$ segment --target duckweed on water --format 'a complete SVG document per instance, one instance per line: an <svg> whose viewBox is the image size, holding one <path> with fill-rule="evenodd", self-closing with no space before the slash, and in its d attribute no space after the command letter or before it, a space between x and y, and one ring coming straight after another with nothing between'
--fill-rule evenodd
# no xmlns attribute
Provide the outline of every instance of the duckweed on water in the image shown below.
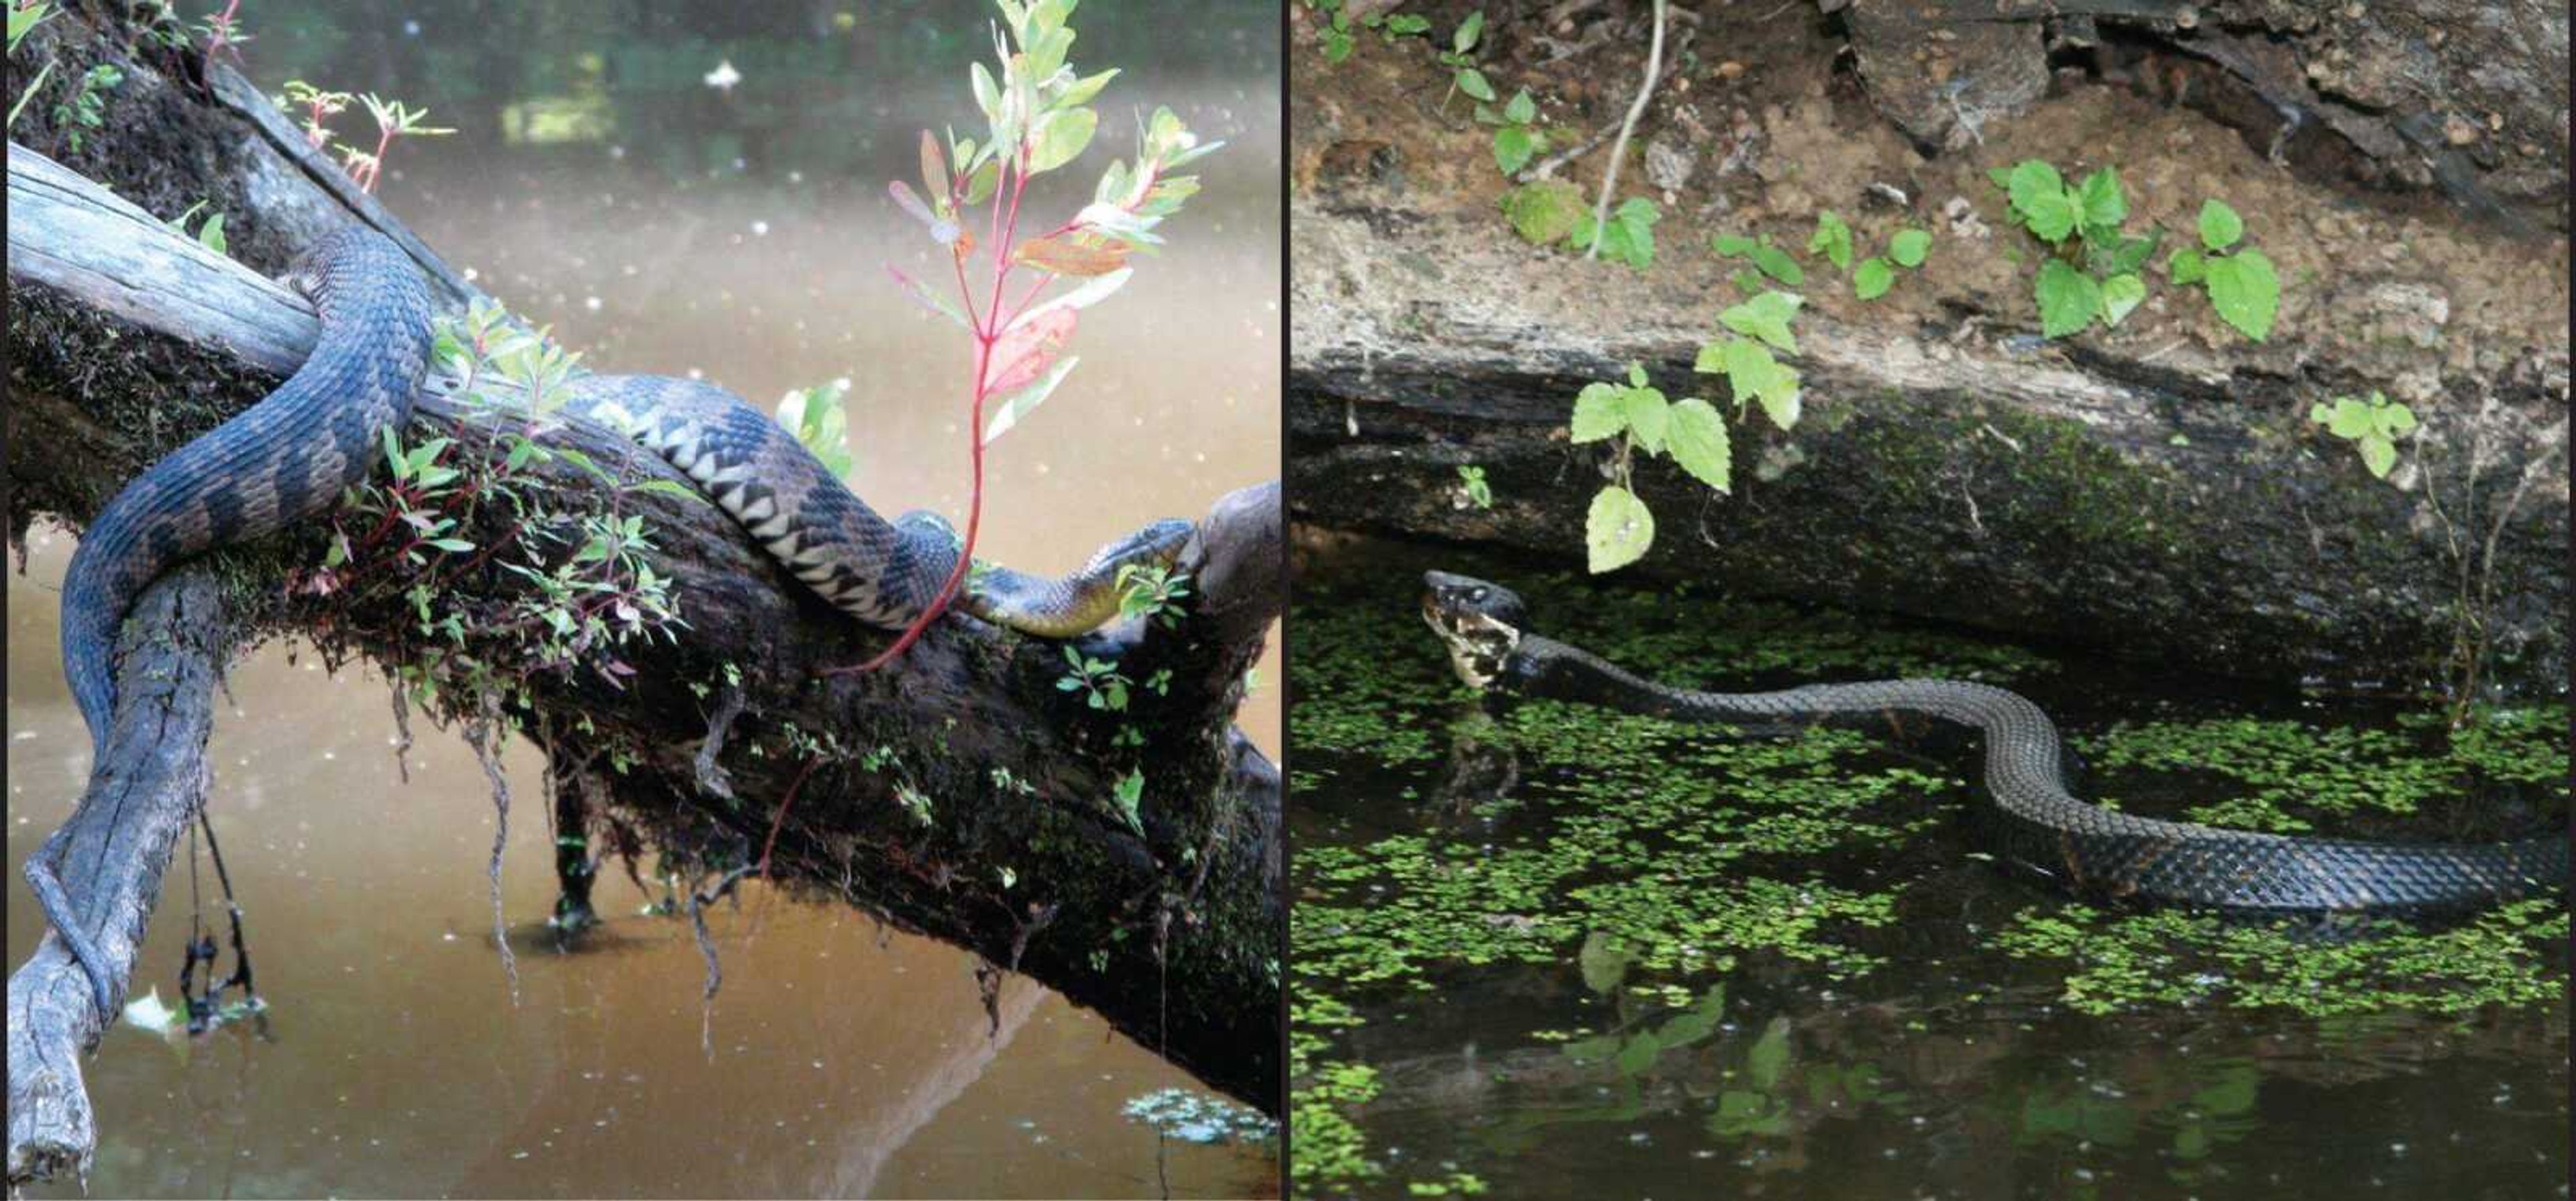
<svg viewBox="0 0 2576 1201"><path fill-rule="evenodd" d="M1887 964L1913 944L1894 924L1954 920L1927 906L1904 910L1928 863L1954 863L1959 814L1975 801L1970 753L1927 762L1866 731L1820 728L1773 739L1541 701L1481 712L1416 617L1409 570L1300 590L1294 806L1322 827L1297 844L1291 1104L1299 1191L1465 1195L1479 1165L1372 1152L1368 1115L1385 1084L1349 1047L1351 1029L1427 1017L1477 968L1548 972L1602 1009L1543 1002L1504 1040L1619 1069L1608 1093L1498 1115L1475 1136L1487 1155L1525 1154L1567 1123L1629 1123L1668 1104L1640 1093L1640 1071L1724 1069L1704 1125L1719 1140L1775 1138L1825 1101L1886 1106L1905 1096L1868 1063L1800 1062L1783 1077L1794 1016L1726 1009L1724 984L1742 973L1829 1007L1897 1006L1915 1039L1977 1041L2001 1006L2053 990L2084 1021L2190 1006L2272 1011L2317 1023L2549 1006L2561 995L2567 912L2553 901L2523 902L2440 932L2389 926L2372 937L2332 942L2180 912L2109 913L2070 903L2033 903L1984 936L1960 932L1940 976L1965 985L1927 1009ZM2212 800L2193 816L2270 828L2341 827L2355 814L2434 838L2448 797L2504 786L2549 803L2566 770L2565 708L2542 705L2449 734L2433 718L2370 726L2231 717L2071 729L2079 748L2117 791L2144 800L2178 780ZM1539 629L1676 684L1759 689L1810 679L1927 674L2018 683L2055 672L2045 657L1947 635L1862 627L1852 619L1657 592L1557 586L1461 559L1456 567L1523 586ZM2019 1101L2022 1136L2039 1140L2156 1118L2054 1082ZM2240 1134L2228 1107L2251 1079L2198 1081L2171 1118L2176 1157L2193 1160ZM1743 1036L1702 1044L1720 1022L1749 1024ZM1337 814L1363 815L1359 833L1332 837ZM1503 778L1517 781L1500 800L1477 790ZM1510 765L1480 774L1479 756Z"/></svg>
<svg viewBox="0 0 2576 1201"><path fill-rule="evenodd" d="M2239 717L2143 723L2118 722L2100 735L2072 740L2099 770L2140 769L2173 777L2200 794L2220 794L2222 798L2187 810L2189 821L2285 833L2306 833L2368 811L2401 816L2417 814L2426 802L2473 795L2486 787L2563 782L2567 778L2566 709L2560 705L2496 711L2456 732L2443 729L2436 713L2402 719L2399 728L2320 727L2301 721ZM2144 787L2172 787L2176 781L2149 779Z"/></svg>
<svg viewBox="0 0 2576 1201"><path fill-rule="evenodd" d="M2068 964L2062 1001L2081 1012L2100 1015L2147 1006L2227 1005L2240 1008L2284 1010L2315 1018L2395 1011L2457 1016L2487 1008L2546 1005L2562 996L2563 982L2547 971L2542 949L2569 936L2568 912L2550 899L2533 899L2501 906L2455 928L2426 932L2395 922L2381 922L2355 936L2326 943L2288 929L2228 924L2213 916L2167 911L2111 916L2082 905L2023 910L1995 940L1996 947L2017 958L2048 958Z"/></svg>

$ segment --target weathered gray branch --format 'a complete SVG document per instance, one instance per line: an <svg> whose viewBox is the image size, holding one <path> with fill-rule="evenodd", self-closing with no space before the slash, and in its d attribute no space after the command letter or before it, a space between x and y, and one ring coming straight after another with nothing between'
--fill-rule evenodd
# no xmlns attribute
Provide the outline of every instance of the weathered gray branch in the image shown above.
<svg viewBox="0 0 2576 1201"><path fill-rule="evenodd" d="M191 566L165 577L144 592L121 638L120 702L107 746L73 815L49 847L59 847L58 875L80 911L79 917L120 982L129 977L176 841L205 800L211 780L204 753L212 726L212 691L242 629L209 570ZM89 978L58 936L50 932L8 983L9 1180L14 1183L86 1167L98 1133L77 1062L115 1016L96 1011Z"/></svg>

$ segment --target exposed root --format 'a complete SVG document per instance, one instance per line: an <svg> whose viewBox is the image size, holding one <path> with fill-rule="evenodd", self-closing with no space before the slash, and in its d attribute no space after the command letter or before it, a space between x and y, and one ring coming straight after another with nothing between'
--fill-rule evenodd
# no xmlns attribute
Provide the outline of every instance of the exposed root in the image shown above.
<svg viewBox="0 0 2576 1201"><path fill-rule="evenodd" d="M739 686L728 685L719 696L715 712L708 717L707 733L694 760L697 783L702 792L717 799L731 801L735 799L729 775L718 761L732 724L745 711L745 698Z"/></svg>
<svg viewBox="0 0 2576 1201"><path fill-rule="evenodd" d="M476 757L492 789L497 815L495 839L488 865L489 886L495 944L508 981L513 1005L519 1004L520 990L514 955L508 943L501 887L503 856L506 844L511 796L506 777L500 765L497 732L501 715L499 694L488 691L480 695L477 715L463 725L463 736Z"/></svg>

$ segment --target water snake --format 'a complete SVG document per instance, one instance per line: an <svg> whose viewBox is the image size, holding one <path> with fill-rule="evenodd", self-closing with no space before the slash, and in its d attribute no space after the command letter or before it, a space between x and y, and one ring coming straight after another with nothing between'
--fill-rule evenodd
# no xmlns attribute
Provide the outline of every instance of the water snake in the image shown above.
<svg viewBox="0 0 2576 1201"><path fill-rule="evenodd" d="M101 762L115 711L114 646L117 631L138 594L171 565L210 549L266 536L328 507L378 459L382 433L403 427L427 369L432 339L430 295L409 259L387 236L350 226L318 238L286 279L315 304L321 335L308 359L271 395L155 463L111 499L79 539L63 588L61 636L65 674ZM713 384L663 377L588 375L570 382L564 414L611 423L680 470L817 595L871 627L902 628L923 612L957 563L958 539L937 515L918 511L890 523L870 508L767 414ZM1058 580L991 565L973 573L957 605L976 616L1038 637L1064 638L1088 631L1117 614L1121 568L1173 564L1193 527L1166 519L1113 542L1078 570ZM113 1013L114 984L54 872L68 825L28 860L26 875L42 908L91 979L101 1014Z"/></svg>
<svg viewBox="0 0 2576 1201"><path fill-rule="evenodd" d="M1978 729L1984 743L1985 778L2004 859L2089 895L2218 909L2250 916L2331 913L2415 914L2459 910L2564 887L2569 843L2556 836L2495 843L2413 844L2283 836L2154 819L2110 810L2076 798L2065 785L2058 731L2038 705L2006 689L1971 682L1907 679L1812 685L1756 694L1700 692L1653 683L1576 647L1527 632L1525 602L1506 588L1469 577L1431 571L1425 578L1424 616L1448 649L1456 673L1471 687L1493 693L1574 701L1680 721L1754 723L1900 711L1925 714Z"/></svg>

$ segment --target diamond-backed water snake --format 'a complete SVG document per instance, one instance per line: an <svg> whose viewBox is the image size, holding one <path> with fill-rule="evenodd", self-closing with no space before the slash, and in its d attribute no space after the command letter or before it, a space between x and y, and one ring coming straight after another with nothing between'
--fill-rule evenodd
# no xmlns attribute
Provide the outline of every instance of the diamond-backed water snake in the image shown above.
<svg viewBox="0 0 2576 1201"><path fill-rule="evenodd" d="M2285 836L2153 819L2110 810L2078 799L2065 786L2058 731L2038 705L2008 690L1970 682L1908 679L1813 685L1760 693L1698 692L1651 682L1576 647L1526 632L1526 605L1506 588L1468 577L1432 571L1425 576L1424 616L1446 646L1457 674L1472 687L1501 694L1576 701L1680 721L1758 723L1901 711L1925 714L1978 729L1985 747L1985 780L2005 859L2088 894L2258 914L2423 913L2463 909L2564 887L2569 843L2557 837L2475 844L2412 844Z"/></svg>
<svg viewBox="0 0 2576 1201"><path fill-rule="evenodd" d="M431 299L411 261L390 239L370 229L349 226L318 239L287 279L312 301L321 319L321 337L303 365L271 395L152 465L108 502L77 543L63 589L61 629L65 674L101 762L115 711L114 646L117 632L137 595L170 566L207 550L266 536L328 507L379 459L382 434L406 424L432 350ZM593 375L570 382L563 414L615 425L684 473L812 591L860 621L887 630L906 626L929 605L957 562L958 542L944 520L922 511L890 523L866 505L772 418L721 388L680 378ZM1158 521L1105 547L1079 570L1058 580L991 565L973 573L957 605L977 617L1039 637L1069 638L1099 626L1118 613L1120 569L1131 565L1169 567L1193 529L1186 521ZM41 906L91 979L102 1016L113 1012L114 987L100 954L53 872L65 831L58 831L28 862L25 873Z"/></svg>

